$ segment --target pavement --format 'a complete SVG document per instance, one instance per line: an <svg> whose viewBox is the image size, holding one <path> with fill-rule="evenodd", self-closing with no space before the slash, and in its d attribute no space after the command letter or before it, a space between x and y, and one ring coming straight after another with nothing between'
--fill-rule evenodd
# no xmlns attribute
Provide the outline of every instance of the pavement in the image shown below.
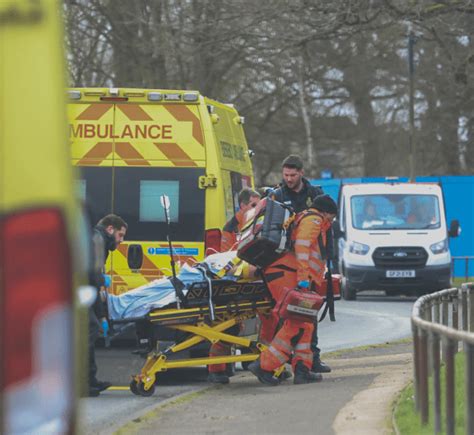
<svg viewBox="0 0 474 435"><path fill-rule="evenodd" d="M130 354L134 347L134 337L132 333L132 348L124 342L120 345L114 341L112 348L100 348L95 351L99 370L98 379L111 381L115 387L102 393L99 398L83 398L80 402L80 410L79 425L83 433L111 434L131 420L136 419L158 407L208 388L206 367L199 367L167 371L159 375L158 383L155 394L151 397L137 397L130 393L128 386L132 374L139 372L144 362L140 357ZM374 291L361 294L356 301L338 301L336 305L336 323L326 320L318 325L321 347L324 352L338 351L356 347L396 341L411 335L410 316L414 299L405 297L387 297L384 293ZM232 378L237 382L245 382L239 378ZM328 394L332 394L332 385L328 390ZM361 374L360 380L366 374ZM252 385L253 379L248 381Z"/></svg>
<svg viewBox="0 0 474 435"><path fill-rule="evenodd" d="M117 429L119 434L224 434L229 435L246 433L251 434L347 434L364 435L392 433L391 422L391 410L398 393L412 378L412 344L405 342L372 346L329 354L323 358L333 369L332 373L324 375L323 382L307 385L293 385L291 379L274 388L260 384L250 372L238 372L229 385L197 389L162 401L154 406L144 403L141 415L130 416L129 422Z"/></svg>

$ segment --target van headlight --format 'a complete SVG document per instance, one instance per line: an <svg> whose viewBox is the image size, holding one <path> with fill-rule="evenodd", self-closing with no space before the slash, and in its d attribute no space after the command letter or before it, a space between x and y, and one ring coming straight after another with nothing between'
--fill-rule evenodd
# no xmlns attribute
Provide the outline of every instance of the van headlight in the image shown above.
<svg viewBox="0 0 474 435"><path fill-rule="evenodd" d="M349 252L354 254L361 255L366 255L369 251L370 247L367 245L357 242L354 241L349 244Z"/></svg>
<svg viewBox="0 0 474 435"><path fill-rule="evenodd" d="M448 252L448 241L449 240L445 239L441 241L431 245L430 248L433 254L439 254L443 253Z"/></svg>

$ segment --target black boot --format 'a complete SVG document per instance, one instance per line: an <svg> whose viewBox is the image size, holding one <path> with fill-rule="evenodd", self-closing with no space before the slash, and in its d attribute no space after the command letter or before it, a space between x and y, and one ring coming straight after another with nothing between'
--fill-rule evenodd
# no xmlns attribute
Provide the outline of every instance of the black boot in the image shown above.
<svg viewBox="0 0 474 435"><path fill-rule="evenodd" d="M113 385L109 382L105 381L100 381L96 380L92 382L91 382L90 386L97 389L101 392L106 390L112 386Z"/></svg>
<svg viewBox="0 0 474 435"><path fill-rule="evenodd" d="M101 391L98 388L90 386L89 389L88 393L88 397L97 397L99 396Z"/></svg>
<svg viewBox="0 0 474 435"><path fill-rule="evenodd" d="M278 377L279 380L281 381L289 379L292 377L292 373L289 369L285 367L284 369Z"/></svg>
<svg viewBox="0 0 474 435"><path fill-rule="evenodd" d="M302 361L298 361L295 367L294 374L294 384L305 384L319 382L322 380L322 375L319 373L313 373L304 365Z"/></svg>
<svg viewBox="0 0 474 435"><path fill-rule="evenodd" d="M315 373L330 373L332 369L328 365L321 361L319 357L318 358L314 357L311 371Z"/></svg>
<svg viewBox="0 0 474 435"><path fill-rule="evenodd" d="M272 386L275 386L279 384L279 380L275 377L274 377L272 372L267 371L263 370L260 366L260 362L261 361L257 360L253 362L248 366L248 370L252 373L258 378L261 383Z"/></svg>
<svg viewBox="0 0 474 435"><path fill-rule="evenodd" d="M208 376L208 382L222 384L228 384L229 382L229 378L225 372L210 372Z"/></svg>

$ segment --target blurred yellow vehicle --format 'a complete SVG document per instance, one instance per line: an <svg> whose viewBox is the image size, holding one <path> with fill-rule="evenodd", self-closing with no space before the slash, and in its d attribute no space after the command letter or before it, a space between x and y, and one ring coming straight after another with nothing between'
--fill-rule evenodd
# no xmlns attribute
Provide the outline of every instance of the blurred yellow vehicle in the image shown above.
<svg viewBox="0 0 474 435"><path fill-rule="evenodd" d="M52 1L24 1L2 0L0 4L0 433L74 433L76 417L76 376L74 325L75 321L74 292L81 261L75 253L87 251L86 244L79 246L78 231L78 211L75 204L73 176L67 144L64 89L63 36L59 20L60 14L59 3Z"/></svg>
<svg viewBox="0 0 474 435"><path fill-rule="evenodd" d="M253 186L252 166L243 127L243 119L232 105L224 104L205 97L195 91L115 88L69 88L68 120L73 164L82 168L78 187L79 193L88 206L94 223L108 213L119 214L128 224L127 239L109 257L107 269L112 276L112 292L117 294L142 285L169 273L170 263L168 246L166 242L167 226L159 197L165 193L171 200L170 216L173 229L174 254L177 261L191 263L202 260L206 252L214 252L220 249L221 229L234 214L238 206L237 195L242 188Z"/></svg>

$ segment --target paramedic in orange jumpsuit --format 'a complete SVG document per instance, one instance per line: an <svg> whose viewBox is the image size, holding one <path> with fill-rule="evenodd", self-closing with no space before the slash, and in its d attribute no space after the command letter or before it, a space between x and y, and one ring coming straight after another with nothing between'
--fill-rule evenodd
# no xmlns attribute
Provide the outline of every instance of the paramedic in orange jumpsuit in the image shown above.
<svg viewBox="0 0 474 435"><path fill-rule="evenodd" d="M309 210L304 211L293 233L294 247L294 252L289 252L266 268L264 272L269 289L278 306L287 291L297 287L309 291L312 285L321 286L325 272L325 260L326 234L337 212L337 204L327 195L321 195L315 198ZM270 347L261 354L260 359L249 365L249 370L257 376L261 382L271 385L277 385L280 381L273 376L273 371L289 360L292 354L292 365L294 372L294 384L300 384L316 382L322 379L322 375L311 371L313 360L313 354L311 350L311 340L314 329L314 323L286 319L281 328L271 342Z"/></svg>
<svg viewBox="0 0 474 435"><path fill-rule="evenodd" d="M270 193L270 197L276 201L291 205L296 214L310 207L314 199L318 196L324 194L320 186L311 185L309 181L304 176L304 163L302 158L297 155L289 155L282 161L282 181L279 187ZM327 373L331 371L331 368L321 360L320 355L321 351L318 345L318 340L317 331L315 331L312 341L313 361L312 372ZM262 331L264 331L265 335L273 337L274 329L272 325L268 324L268 331L265 331L262 324ZM328 245L332 245L332 237L328 241ZM331 229L327 235L332 236Z"/></svg>
<svg viewBox="0 0 474 435"><path fill-rule="evenodd" d="M235 216L227 222L222 231L221 246L221 252L237 249L237 245L240 231L245 223L245 213L255 207L260 199L260 194L250 188L243 188L238 196L239 209ZM226 363L222 364L214 364L208 366L209 375L208 382L225 384L229 383L229 377L226 372ZM231 346L224 342L218 342L211 345L209 355L210 357L230 355L231 351ZM239 323L225 332L234 335L239 333L240 327Z"/></svg>

